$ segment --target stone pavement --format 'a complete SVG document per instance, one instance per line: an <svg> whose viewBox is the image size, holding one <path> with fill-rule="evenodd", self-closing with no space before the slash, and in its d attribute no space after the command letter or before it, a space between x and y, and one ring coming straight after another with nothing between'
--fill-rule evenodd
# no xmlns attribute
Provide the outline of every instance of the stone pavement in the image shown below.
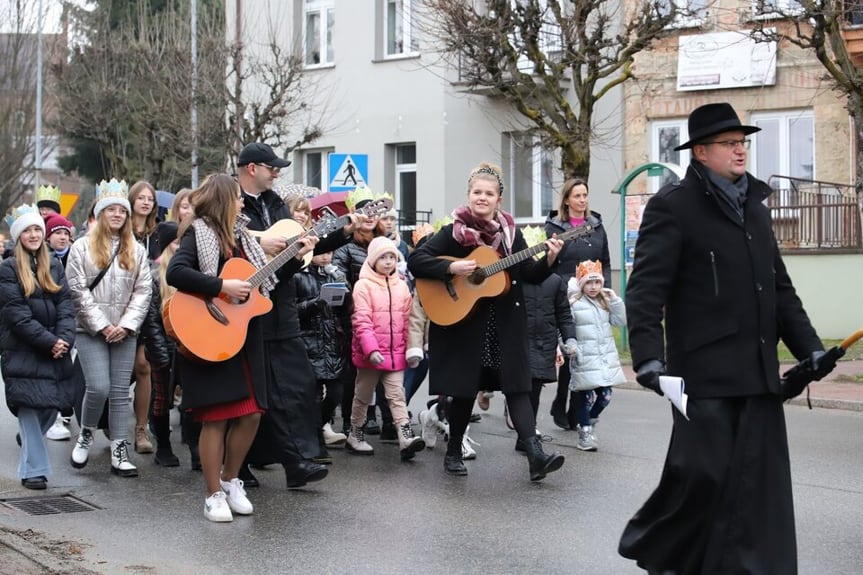
<svg viewBox="0 0 863 575"><path fill-rule="evenodd" d="M840 360L833 372L821 381L809 385L809 400L813 408L841 409L855 411L863 411L863 357L857 357ZM635 380L635 375L630 365L624 365L624 370L627 376L628 383L623 386L632 389L639 387ZM793 405L807 405L806 392L789 402ZM782 364L780 374L790 368L794 364Z"/></svg>

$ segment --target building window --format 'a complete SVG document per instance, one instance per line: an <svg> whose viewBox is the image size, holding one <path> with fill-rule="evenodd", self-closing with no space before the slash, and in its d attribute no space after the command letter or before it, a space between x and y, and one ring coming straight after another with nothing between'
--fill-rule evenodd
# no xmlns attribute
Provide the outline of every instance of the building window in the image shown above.
<svg viewBox="0 0 863 575"><path fill-rule="evenodd" d="M688 140L687 119L677 120L656 122L652 123L651 136L651 159L655 162L676 164L684 168L688 167L690 160L690 150L684 150L677 151L673 149ZM650 191L655 193L664 185L677 181L677 177L672 173L664 171L661 176L650 178Z"/></svg>
<svg viewBox="0 0 863 575"><path fill-rule="evenodd" d="M309 67L333 63L332 33L334 22L334 0L305 0L304 11L304 36L305 64Z"/></svg>
<svg viewBox="0 0 863 575"><path fill-rule="evenodd" d="M525 132L504 133L503 164L505 187L503 201L504 209L523 222L534 221L544 218L554 208L553 167L553 154L541 147L538 137Z"/></svg>
<svg viewBox="0 0 863 575"><path fill-rule="evenodd" d="M408 227L416 225L417 199L416 143L395 145L395 176L396 188L395 192L396 204L400 217L400 227Z"/></svg>
<svg viewBox="0 0 863 575"><path fill-rule="evenodd" d="M548 6L546 0L539 1L541 23L538 40L538 47L547 58L553 62L559 62L563 53L563 39L560 24L552 11ZM524 42L521 38L520 31L510 33L510 40L513 46L521 48L518 64L519 71L526 73L533 73L534 63L525 52ZM511 0L511 5L515 8L526 0Z"/></svg>
<svg viewBox="0 0 863 575"><path fill-rule="evenodd" d="M751 136L754 141L751 162L754 175L764 181L768 181L772 175L785 176L807 180L813 180L815 175L814 168L814 119L811 111L787 111L752 114L752 123L763 130Z"/></svg>
<svg viewBox="0 0 863 575"><path fill-rule="evenodd" d="M327 159L328 153L318 150L305 152L304 157L304 168L303 181L306 186L315 187L325 192L328 182L326 181L328 172Z"/></svg>
<svg viewBox="0 0 863 575"><path fill-rule="evenodd" d="M419 49L415 28L415 4L417 0L386 0L384 15L385 43L384 50L385 56L396 56L417 53Z"/></svg>
<svg viewBox="0 0 863 575"><path fill-rule="evenodd" d="M678 12L672 27L677 28L698 27L704 23L707 16L707 11L709 0L659 0L656 6L659 13L664 16L669 14L673 8Z"/></svg>
<svg viewBox="0 0 863 575"><path fill-rule="evenodd" d="M752 4L753 8L753 13L758 16L769 16L792 15L797 14L803 11L801 4L796 0L753 0Z"/></svg>

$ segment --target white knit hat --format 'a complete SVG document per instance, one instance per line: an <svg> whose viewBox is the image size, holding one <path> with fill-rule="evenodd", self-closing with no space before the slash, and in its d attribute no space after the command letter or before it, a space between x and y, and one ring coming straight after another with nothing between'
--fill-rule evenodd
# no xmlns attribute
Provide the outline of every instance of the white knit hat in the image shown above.
<svg viewBox="0 0 863 575"><path fill-rule="evenodd" d="M398 260L399 256L399 252L394 242L385 236L380 236L373 239L370 243L367 249L367 261L369 266L373 268L378 259L386 253L393 253Z"/></svg>
<svg viewBox="0 0 863 575"><path fill-rule="evenodd" d="M5 220L9 223L11 238L14 246L22 232L31 226L37 226L42 230L44 236L45 228L45 223L37 208L31 205L24 204L15 209Z"/></svg>
<svg viewBox="0 0 863 575"><path fill-rule="evenodd" d="M94 217L98 219L99 215L104 209L110 205L121 205L126 209L127 213L131 214L131 207L128 198L128 184L123 180L117 181L114 177L108 182L102 180L96 188L96 194L97 202L94 208Z"/></svg>

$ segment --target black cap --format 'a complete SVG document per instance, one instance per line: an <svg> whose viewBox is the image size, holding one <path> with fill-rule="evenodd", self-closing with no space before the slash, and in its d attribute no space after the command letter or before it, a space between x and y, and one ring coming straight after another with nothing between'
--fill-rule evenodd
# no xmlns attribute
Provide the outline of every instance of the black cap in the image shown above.
<svg viewBox="0 0 863 575"><path fill-rule="evenodd" d="M285 168L291 165L291 161L278 157L270 146L264 143L251 143L244 146L239 154L237 164L239 166L244 166L250 164L263 164L277 168Z"/></svg>

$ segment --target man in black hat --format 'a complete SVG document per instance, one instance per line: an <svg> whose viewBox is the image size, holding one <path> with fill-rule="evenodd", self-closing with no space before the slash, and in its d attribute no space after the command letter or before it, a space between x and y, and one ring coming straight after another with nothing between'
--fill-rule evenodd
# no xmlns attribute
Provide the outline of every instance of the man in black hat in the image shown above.
<svg viewBox="0 0 863 575"><path fill-rule="evenodd" d="M816 369L823 347L795 291L778 250L768 209L762 202L773 190L746 172L748 136L761 128L743 125L729 103L717 103L696 108L688 118L690 140L675 149L692 149L692 161L682 181L663 187L646 205L635 251L633 271L626 287L626 302L632 358L639 384L660 394L659 375L682 376L689 398L686 417L673 409L673 429L664 470L658 487L626 526L618 551L652 573L674 574L797 573L796 542L788 449L776 346L780 338L799 360L810 356Z"/></svg>
<svg viewBox="0 0 863 575"><path fill-rule="evenodd" d="M314 460L330 462L323 443L315 375L301 339L294 282L289 279L302 268L302 256L311 249L316 253L327 253L346 243L361 217L352 214L350 225L320 240L312 234L302 240L306 245L297 256L283 266L277 274L279 282L270 295L274 308L263 317L264 333L269 361L268 411L262 419L255 442L247 458L248 463L259 465L278 463L284 465L287 488L297 488L326 477L328 468ZM261 143L250 143L243 148L238 157L238 179L244 198L243 213L250 218L249 230L264 231L279 220L291 218L292 214L282 198L272 190L273 181L281 169L290 165L290 161L277 157L269 145ZM278 254L289 246L286 238L270 237L259 240L267 255ZM248 487L257 486L257 480L244 464L240 476Z"/></svg>

